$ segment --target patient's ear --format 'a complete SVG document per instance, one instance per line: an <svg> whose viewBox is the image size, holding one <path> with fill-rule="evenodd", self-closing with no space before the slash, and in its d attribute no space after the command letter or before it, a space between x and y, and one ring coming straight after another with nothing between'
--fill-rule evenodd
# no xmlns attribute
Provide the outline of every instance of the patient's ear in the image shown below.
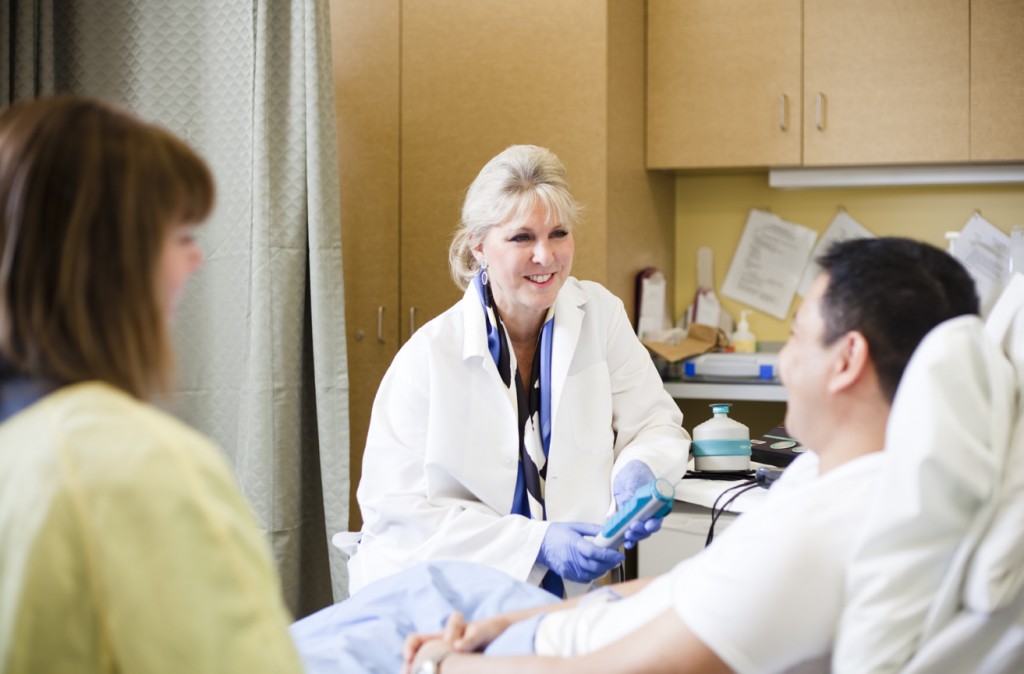
<svg viewBox="0 0 1024 674"><path fill-rule="evenodd" d="M872 371L869 348L866 338L859 331L850 331L839 338L832 346L835 350L833 366L828 383L828 389L829 393L835 393L848 389L862 380L865 375Z"/></svg>

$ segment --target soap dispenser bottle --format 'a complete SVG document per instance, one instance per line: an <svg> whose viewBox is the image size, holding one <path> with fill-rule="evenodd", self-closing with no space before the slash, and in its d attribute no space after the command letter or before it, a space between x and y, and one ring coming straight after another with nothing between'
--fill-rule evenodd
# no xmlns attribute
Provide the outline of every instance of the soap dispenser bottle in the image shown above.
<svg viewBox="0 0 1024 674"><path fill-rule="evenodd" d="M756 336L751 331L747 320L748 310L744 310L740 312L740 320L736 330L733 333L730 340L735 352L744 353L754 353L756 350Z"/></svg>

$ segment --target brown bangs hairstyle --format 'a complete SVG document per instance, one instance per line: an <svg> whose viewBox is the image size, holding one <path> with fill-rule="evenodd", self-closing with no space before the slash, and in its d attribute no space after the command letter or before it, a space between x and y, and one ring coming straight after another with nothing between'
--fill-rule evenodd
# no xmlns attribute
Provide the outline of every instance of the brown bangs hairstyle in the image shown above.
<svg viewBox="0 0 1024 674"><path fill-rule="evenodd" d="M173 375L173 358L156 276L167 233L175 226L200 223L211 213L215 187L209 168L197 154L174 135L108 103L77 97L52 97L17 103L0 112L0 355L15 371L65 384L91 380L104 381L141 399L166 390Z"/></svg>

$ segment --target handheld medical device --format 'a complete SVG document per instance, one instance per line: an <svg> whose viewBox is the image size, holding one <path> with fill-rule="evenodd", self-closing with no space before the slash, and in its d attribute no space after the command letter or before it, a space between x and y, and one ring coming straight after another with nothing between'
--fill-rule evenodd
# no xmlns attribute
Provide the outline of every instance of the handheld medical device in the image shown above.
<svg viewBox="0 0 1024 674"><path fill-rule="evenodd" d="M626 530L631 523L655 517L662 517L671 511L675 494L675 487L665 478L658 478L637 489L632 498L610 517L605 523L600 533L592 540L595 544L607 548L616 548L623 544Z"/></svg>

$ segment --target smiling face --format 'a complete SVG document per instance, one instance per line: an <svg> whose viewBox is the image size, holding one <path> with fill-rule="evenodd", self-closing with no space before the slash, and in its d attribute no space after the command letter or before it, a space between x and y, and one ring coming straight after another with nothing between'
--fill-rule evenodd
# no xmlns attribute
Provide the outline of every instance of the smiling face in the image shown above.
<svg viewBox="0 0 1024 674"><path fill-rule="evenodd" d="M804 444L814 447L817 430L829 423L824 405L828 391L828 379L836 360L836 353L840 346L838 341L829 346L824 343L826 326L822 310L822 299L828 287L828 275L820 274L793 318L790 336L779 355L780 375L787 392L788 400L784 424L787 430Z"/></svg>
<svg viewBox="0 0 1024 674"><path fill-rule="evenodd" d="M158 288L165 316L170 322L174 317L187 280L200 268L204 257L195 237L195 226L189 225L170 226L165 238L159 261Z"/></svg>
<svg viewBox="0 0 1024 674"><path fill-rule="evenodd" d="M574 241L571 229L550 217L544 204L538 201L529 215L524 219L491 227L480 244L474 248L474 255L488 264L487 273L498 311L510 330L539 330L548 309L553 305L558 293L571 271L574 249Z"/></svg>

